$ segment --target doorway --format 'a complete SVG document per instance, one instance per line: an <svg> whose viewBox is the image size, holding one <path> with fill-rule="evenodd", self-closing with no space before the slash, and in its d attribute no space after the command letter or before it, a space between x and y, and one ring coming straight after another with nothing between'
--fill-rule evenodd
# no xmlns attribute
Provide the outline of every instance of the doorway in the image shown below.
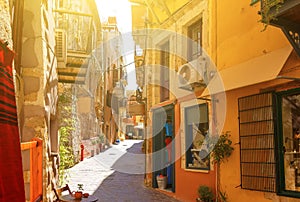
<svg viewBox="0 0 300 202"><path fill-rule="evenodd" d="M160 175L167 176L167 185L166 189L175 192L175 145L174 141L175 136L174 132L175 130L174 107L173 103L153 110L153 114L152 121L153 119L152 134L152 143L153 141L152 148L152 163L153 161L152 170L152 188L158 188L156 177Z"/></svg>

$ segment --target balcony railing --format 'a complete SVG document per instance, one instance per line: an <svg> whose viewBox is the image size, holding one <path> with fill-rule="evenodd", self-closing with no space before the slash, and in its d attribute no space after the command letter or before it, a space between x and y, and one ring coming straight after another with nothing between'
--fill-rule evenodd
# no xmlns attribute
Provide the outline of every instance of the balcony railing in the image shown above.
<svg viewBox="0 0 300 202"><path fill-rule="evenodd" d="M57 55L63 55L63 62L59 61L58 66L58 71L59 81L65 83L70 83L85 84L85 81L87 73L89 57L91 51L95 46L93 26L93 18L92 14L72 11L63 9L55 9L54 12L56 27L59 33L61 32L63 34L57 35L56 42L57 44L56 49L56 53L61 53ZM61 48L58 51L57 48Z"/></svg>

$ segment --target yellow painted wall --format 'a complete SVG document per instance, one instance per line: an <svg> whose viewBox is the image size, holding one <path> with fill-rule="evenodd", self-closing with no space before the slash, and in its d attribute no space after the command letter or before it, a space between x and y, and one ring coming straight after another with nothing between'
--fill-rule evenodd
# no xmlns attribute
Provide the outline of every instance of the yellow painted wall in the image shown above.
<svg viewBox="0 0 300 202"><path fill-rule="evenodd" d="M260 3L255 4L254 6L250 6L250 0L230 1L232 0L219 0L214 6L217 11L216 31L217 53L217 65L219 69L223 69L261 55L288 45L288 42L283 33L280 29L269 25L266 30L262 32L264 25L259 22L261 16L257 14L260 8Z"/></svg>
<svg viewBox="0 0 300 202"><path fill-rule="evenodd" d="M238 141L239 143L239 137L238 104L238 98L252 94L259 93L259 89L263 86L261 85L256 85L246 88L242 88L238 90L234 90L226 93L226 102L227 106L225 123L223 131L230 131L231 139L233 142L234 151L227 161L225 163L221 163L220 172L220 178L221 190L226 192L228 196L228 201L235 202L250 202L254 201L261 202L271 202L264 197L264 192L258 191L253 191L242 189L238 186L241 184L240 175L240 151Z"/></svg>
<svg viewBox="0 0 300 202"><path fill-rule="evenodd" d="M180 6L184 5L189 1L169 0L165 0L166 3L172 12L177 11L171 19L160 26L161 28L175 31L180 34L185 34L187 25L197 17L204 16L203 31L203 47L215 62L218 70L229 68L265 54L283 48L289 44L282 31L278 28L270 26L263 32L264 25L259 22L261 16L257 14L260 9L260 2L250 7L250 0L241 0L237 1L227 0L192 0L186 9L182 9L178 12ZM241 183L240 176L240 153L238 144L235 144L235 149L232 155L226 163L221 164L220 176L221 184L221 190L227 193L229 201L237 202L244 201L270 202L271 200L266 198L276 197L273 195L262 192L245 190L238 187ZM239 142L238 109L238 98L247 95L258 93L263 84L232 90L227 93L227 109L226 120L223 131L231 131L232 139L234 144ZM176 173L177 174L176 183L181 185L176 187L175 195L185 199L190 198L191 201L194 196L182 189L182 177L188 178L193 176L193 174L183 172L178 163ZM153 87L148 93L155 104L156 102L155 91ZM147 57L154 63L156 56L153 54ZM206 5L207 10L201 12L201 5ZM158 17L164 19L165 13ZM178 68L176 62L171 66ZM152 27L159 27L156 23ZM177 42L174 39L171 43Z"/></svg>
<svg viewBox="0 0 300 202"><path fill-rule="evenodd" d="M212 7L217 9L214 27L216 52L216 65L219 70L232 67L236 65L279 49L289 45L288 41L280 29L269 25L263 32L264 26L260 21L261 17L258 13L260 9L260 2L250 7L250 0L242 0L233 2L228 0L220 0ZM276 198L276 194L269 194L259 191L253 191L242 189L238 187L241 183L240 174L240 154L239 145L235 144L232 156L225 163L221 164L220 176L221 190L226 192L228 196L228 200L233 202L248 201L270 202L272 198ZM227 92L227 102L226 119L223 131L231 131L231 138L234 144L239 142L238 98L252 94L259 93L259 89L266 85L260 84L242 88ZM261 71L264 71L262 66ZM234 80L234 73L232 77Z"/></svg>

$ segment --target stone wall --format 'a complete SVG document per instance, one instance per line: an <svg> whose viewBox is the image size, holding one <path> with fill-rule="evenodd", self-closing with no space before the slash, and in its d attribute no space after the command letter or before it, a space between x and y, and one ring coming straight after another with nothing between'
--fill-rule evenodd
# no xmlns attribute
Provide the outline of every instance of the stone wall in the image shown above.
<svg viewBox="0 0 300 202"><path fill-rule="evenodd" d="M23 27L21 70L21 77L23 81L23 86L24 104L20 114L24 120L20 126L22 141L28 141L35 137L43 138L43 198L47 201L51 201L53 197L52 188L56 184L58 177L58 159L57 155L58 151L58 132L57 113L56 109L57 105L57 86L56 59L54 51L55 47L54 24L51 5L53 1L38 1L33 4L32 1L24 0Z"/></svg>
<svg viewBox="0 0 300 202"><path fill-rule="evenodd" d="M11 23L11 18L9 10L9 1L7 0L2 0L0 3L0 39L5 42L7 41L8 43L8 47L11 49L13 49L12 36L12 31L10 21Z"/></svg>
<svg viewBox="0 0 300 202"><path fill-rule="evenodd" d="M23 49L14 51L22 52L21 71L21 75L17 75L16 84L16 93L19 121L21 141L29 141L34 137L39 137L44 140L43 151L43 173L44 177L43 182L43 197L47 202L52 200L51 191L53 186L56 182L58 174L57 169L58 158L53 153L57 152L57 131L56 114L57 92L56 60L53 49L55 44L54 35L54 24L51 7L52 1L35 2L34 4L28 0L24 0L23 33ZM3 0L0 4L0 39L8 43L8 47L13 49L12 32L10 10L9 0ZM50 140L53 140L52 145Z"/></svg>

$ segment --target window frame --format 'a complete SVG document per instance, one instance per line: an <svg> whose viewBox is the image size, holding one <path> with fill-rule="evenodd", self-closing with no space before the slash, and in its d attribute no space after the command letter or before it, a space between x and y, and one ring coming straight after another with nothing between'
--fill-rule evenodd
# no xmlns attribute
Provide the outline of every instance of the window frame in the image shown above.
<svg viewBox="0 0 300 202"><path fill-rule="evenodd" d="M162 102L166 101L170 99L170 90L169 92L170 86L170 74L169 70L170 66L170 41L168 40L161 45L160 46L160 63L162 67L160 70L160 84L161 82L160 91L160 102Z"/></svg>
<svg viewBox="0 0 300 202"><path fill-rule="evenodd" d="M208 160L209 162L207 167L205 168L189 167L188 164L192 162L189 161L188 163L189 157L188 159L187 155L190 154L192 159L192 155L191 152L187 151L189 150L191 145L188 142L187 144L187 140L191 138L186 136L191 135L193 136L193 134L188 133L188 128L187 119L188 109L193 108L198 106L199 107L205 105L206 114L205 114L207 122L203 124L207 124L207 129L209 132L209 104L206 102L199 103L199 102L197 103L192 104L194 105L190 105L183 107L183 115L184 133L184 160L183 165L184 163L184 168L187 170L203 172L207 172L211 170L211 161L210 154L208 154ZM200 123L195 123L198 124Z"/></svg>
<svg viewBox="0 0 300 202"><path fill-rule="evenodd" d="M240 171L241 187L242 189L276 193L277 191L277 162L276 153L277 149L276 140L276 131L275 108L277 107L275 99L275 94L270 92L263 93L255 94L238 98L239 133L240 151Z"/></svg>
<svg viewBox="0 0 300 202"><path fill-rule="evenodd" d="M285 144L284 143L283 116L283 105L282 107L284 97L295 95L300 95L300 88L290 89L271 93L273 98L273 110L274 132L274 149L273 147L275 158L276 167L275 180L275 189L274 193L280 196L290 197L295 198L300 198L300 191L294 190L287 190L285 185L286 181L285 170L284 148ZM256 95L266 94L264 93L258 93L260 94L255 94L239 98L239 99L249 97ZM265 190L255 189L255 191L266 192ZM242 186L241 186L242 189L253 190ZM243 185L242 177L241 178L241 185ZM242 174L242 167L240 167L241 173ZM240 166L241 166L241 158L240 160ZM260 144L257 141L256 144ZM241 131L238 132L241 133ZM240 150L241 152L241 147Z"/></svg>
<svg viewBox="0 0 300 202"><path fill-rule="evenodd" d="M276 104L278 121L277 122L277 131L276 144L278 149L276 149L278 158L277 165L278 170L277 175L277 194L283 196L291 197L296 198L300 198L300 191L296 191L288 190L285 189L285 174L283 145L284 147L283 138L283 128L282 107L282 103L283 97L287 96L300 94L300 88L294 88L296 89L292 89L276 93Z"/></svg>
<svg viewBox="0 0 300 202"><path fill-rule="evenodd" d="M188 38L187 45L188 49L187 53L187 57L188 61L191 61L202 55L202 47L203 39L202 41L203 31L203 22L202 18L197 19L197 20L187 27L187 34ZM195 38L194 36L194 32L199 28L200 25L200 37ZM193 48L192 46L196 41L199 49L197 52L193 52Z"/></svg>

